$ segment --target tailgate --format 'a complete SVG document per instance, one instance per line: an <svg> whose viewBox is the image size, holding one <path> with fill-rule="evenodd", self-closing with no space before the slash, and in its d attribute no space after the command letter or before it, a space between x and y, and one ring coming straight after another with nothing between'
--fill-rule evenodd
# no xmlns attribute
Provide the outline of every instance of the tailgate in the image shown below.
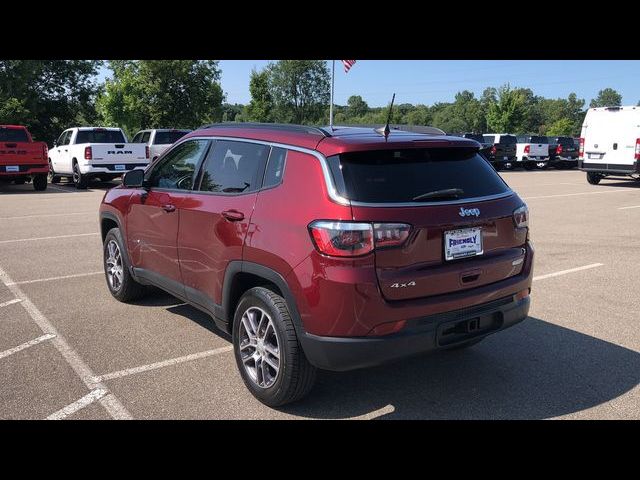
<svg viewBox="0 0 640 480"><path fill-rule="evenodd" d="M547 157L549 154L549 145L547 144L537 144L534 143L530 144L530 151L529 156L542 157Z"/></svg>
<svg viewBox="0 0 640 480"><path fill-rule="evenodd" d="M400 208L352 207L355 221L383 221L392 218L396 221L409 224L413 227L409 237L403 247L375 250L376 271L381 291L386 300L404 300L428 297L465 290L501 281L520 273L524 263L524 245L526 241L526 230L514 228L513 211L522 204L515 195L510 198L462 205L450 205ZM482 254L451 260L445 260L445 234L453 230L478 228L481 236ZM480 216L460 216L461 208L480 210Z"/></svg>
<svg viewBox="0 0 640 480"><path fill-rule="evenodd" d="M43 143L11 142L0 142L0 165L5 166L36 165L46 165L47 163L45 156Z"/></svg>
<svg viewBox="0 0 640 480"><path fill-rule="evenodd" d="M91 144L92 154L92 164L97 166L101 164L116 164L139 163L147 161L146 152L146 145L138 143L124 143L120 144Z"/></svg>

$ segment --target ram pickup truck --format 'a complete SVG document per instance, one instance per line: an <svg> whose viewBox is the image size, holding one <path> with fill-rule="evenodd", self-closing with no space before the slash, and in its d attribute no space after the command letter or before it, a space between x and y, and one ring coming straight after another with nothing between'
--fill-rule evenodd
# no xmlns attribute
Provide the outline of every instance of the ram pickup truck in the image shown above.
<svg viewBox="0 0 640 480"><path fill-rule="evenodd" d="M558 169L570 169L576 167L578 163L579 147L572 137L548 137L550 146L555 145L555 151L553 155L550 155L550 164Z"/></svg>
<svg viewBox="0 0 640 480"><path fill-rule="evenodd" d="M140 131L134 136L132 142L146 144L148 153L152 163L167 149L174 143L185 135L190 132L190 130L178 129L149 129Z"/></svg>
<svg viewBox="0 0 640 480"><path fill-rule="evenodd" d="M89 127L74 127L64 131L49 151L49 167L51 182L58 183L61 177L71 178L77 189L86 189L90 180L98 178L102 181L108 181L121 176L128 171L137 168L145 168L149 163L149 152L142 143L128 143L124 132L119 128Z"/></svg>
<svg viewBox="0 0 640 480"><path fill-rule="evenodd" d="M7 183L12 181L16 184L23 184L27 181L31 181L35 190L42 191L47 188L47 175L48 171L47 158L47 146L45 142L34 142L26 127L14 125L0 125L0 182Z"/></svg>
<svg viewBox="0 0 640 480"><path fill-rule="evenodd" d="M516 148L517 140L514 135L506 134L499 134L491 133L483 135L484 141L491 147L487 150L487 158L496 170L506 169L510 169L515 166L516 156Z"/></svg>
<svg viewBox="0 0 640 480"><path fill-rule="evenodd" d="M523 166L526 170L531 170L535 168L546 168L549 161L549 146L545 137L532 135L518 135L516 153L518 164Z"/></svg>

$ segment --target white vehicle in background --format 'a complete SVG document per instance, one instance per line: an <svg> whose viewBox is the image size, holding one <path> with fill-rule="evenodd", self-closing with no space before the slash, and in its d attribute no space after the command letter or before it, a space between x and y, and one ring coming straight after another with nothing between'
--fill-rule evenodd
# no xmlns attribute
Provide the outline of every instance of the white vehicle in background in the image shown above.
<svg viewBox="0 0 640 480"><path fill-rule="evenodd" d="M587 112L581 129L580 145L578 165L580 169L586 172L588 184L598 184L605 176L625 176L640 180L640 106L622 106L620 107L606 107L590 108Z"/></svg>
<svg viewBox="0 0 640 480"><path fill-rule="evenodd" d="M50 178L52 183L58 183L61 177L72 178L76 188L81 189L87 188L89 181L98 177L101 181L107 181L121 176L128 171L137 168L145 168L150 163L144 145L128 143L125 134L120 128L94 127L74 127L64 131L49 150Z"/></svg>
<svg viewBox="0 0 640 480"><path fill-rule="evenodd" d="M151 160L151 162L155 161L163 152L179 139L191 131L192 130L178 129L146 129L138 132L133 138L132 142L145 144L148 148L149 154L148 156Z"/></svg>
<svg viewBox="0 0 640 480"><path fill-rule="evenodd" d="M522 165L526 170L531 170L535 168L543 169L547 167L549 162L549 146L544 137L532 135L517 135L516 156L517 165Z"/></svg>

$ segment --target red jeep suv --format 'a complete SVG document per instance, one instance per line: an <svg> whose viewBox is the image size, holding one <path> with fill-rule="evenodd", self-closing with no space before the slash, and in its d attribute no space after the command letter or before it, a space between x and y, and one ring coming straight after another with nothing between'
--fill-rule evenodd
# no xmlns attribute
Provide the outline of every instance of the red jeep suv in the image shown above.
<svg viewBox="0 0 640 480"><path fill-rule="evenodd" d="M147 169L127 172L122 185L106 192L100 210L106 280L111 294L122 302L134 300L146 292L148 285L156 286L210 314L218 327L232 335L236 361L244 382L254 396L271 407L301 399L312 388L317 368L338 371L367 367L414 354L469 346L524 319L528 315L534 251L529 240L528 208L478 152L480 144L469 139L392 130L387 136L371 128L349 127L324 128L273 124L214 124L185 135Z"/></svg>

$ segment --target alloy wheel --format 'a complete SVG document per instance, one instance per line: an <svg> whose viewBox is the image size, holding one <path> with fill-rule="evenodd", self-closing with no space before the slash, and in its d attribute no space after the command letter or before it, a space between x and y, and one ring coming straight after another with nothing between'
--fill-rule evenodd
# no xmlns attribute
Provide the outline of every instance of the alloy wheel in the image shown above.
<svg viewBox="0 0 640 480"><path fill-rule="evenodd" d="M266 312L258 307L250 307L244 313L241 319L239 345L241 359L246 372L254 384L262 388L269 388L276 382L280 369L280 353L278 337L272 320Z"/></svg>
<svg viewBox="0 0 640 480"><path fill-rule="evenodd" d="M122 257L119 246L114 240L110 240L107 245L107 250L106 269L108 281L113 291L118 291L122 287L123 277L123 272Z"/></svg>

